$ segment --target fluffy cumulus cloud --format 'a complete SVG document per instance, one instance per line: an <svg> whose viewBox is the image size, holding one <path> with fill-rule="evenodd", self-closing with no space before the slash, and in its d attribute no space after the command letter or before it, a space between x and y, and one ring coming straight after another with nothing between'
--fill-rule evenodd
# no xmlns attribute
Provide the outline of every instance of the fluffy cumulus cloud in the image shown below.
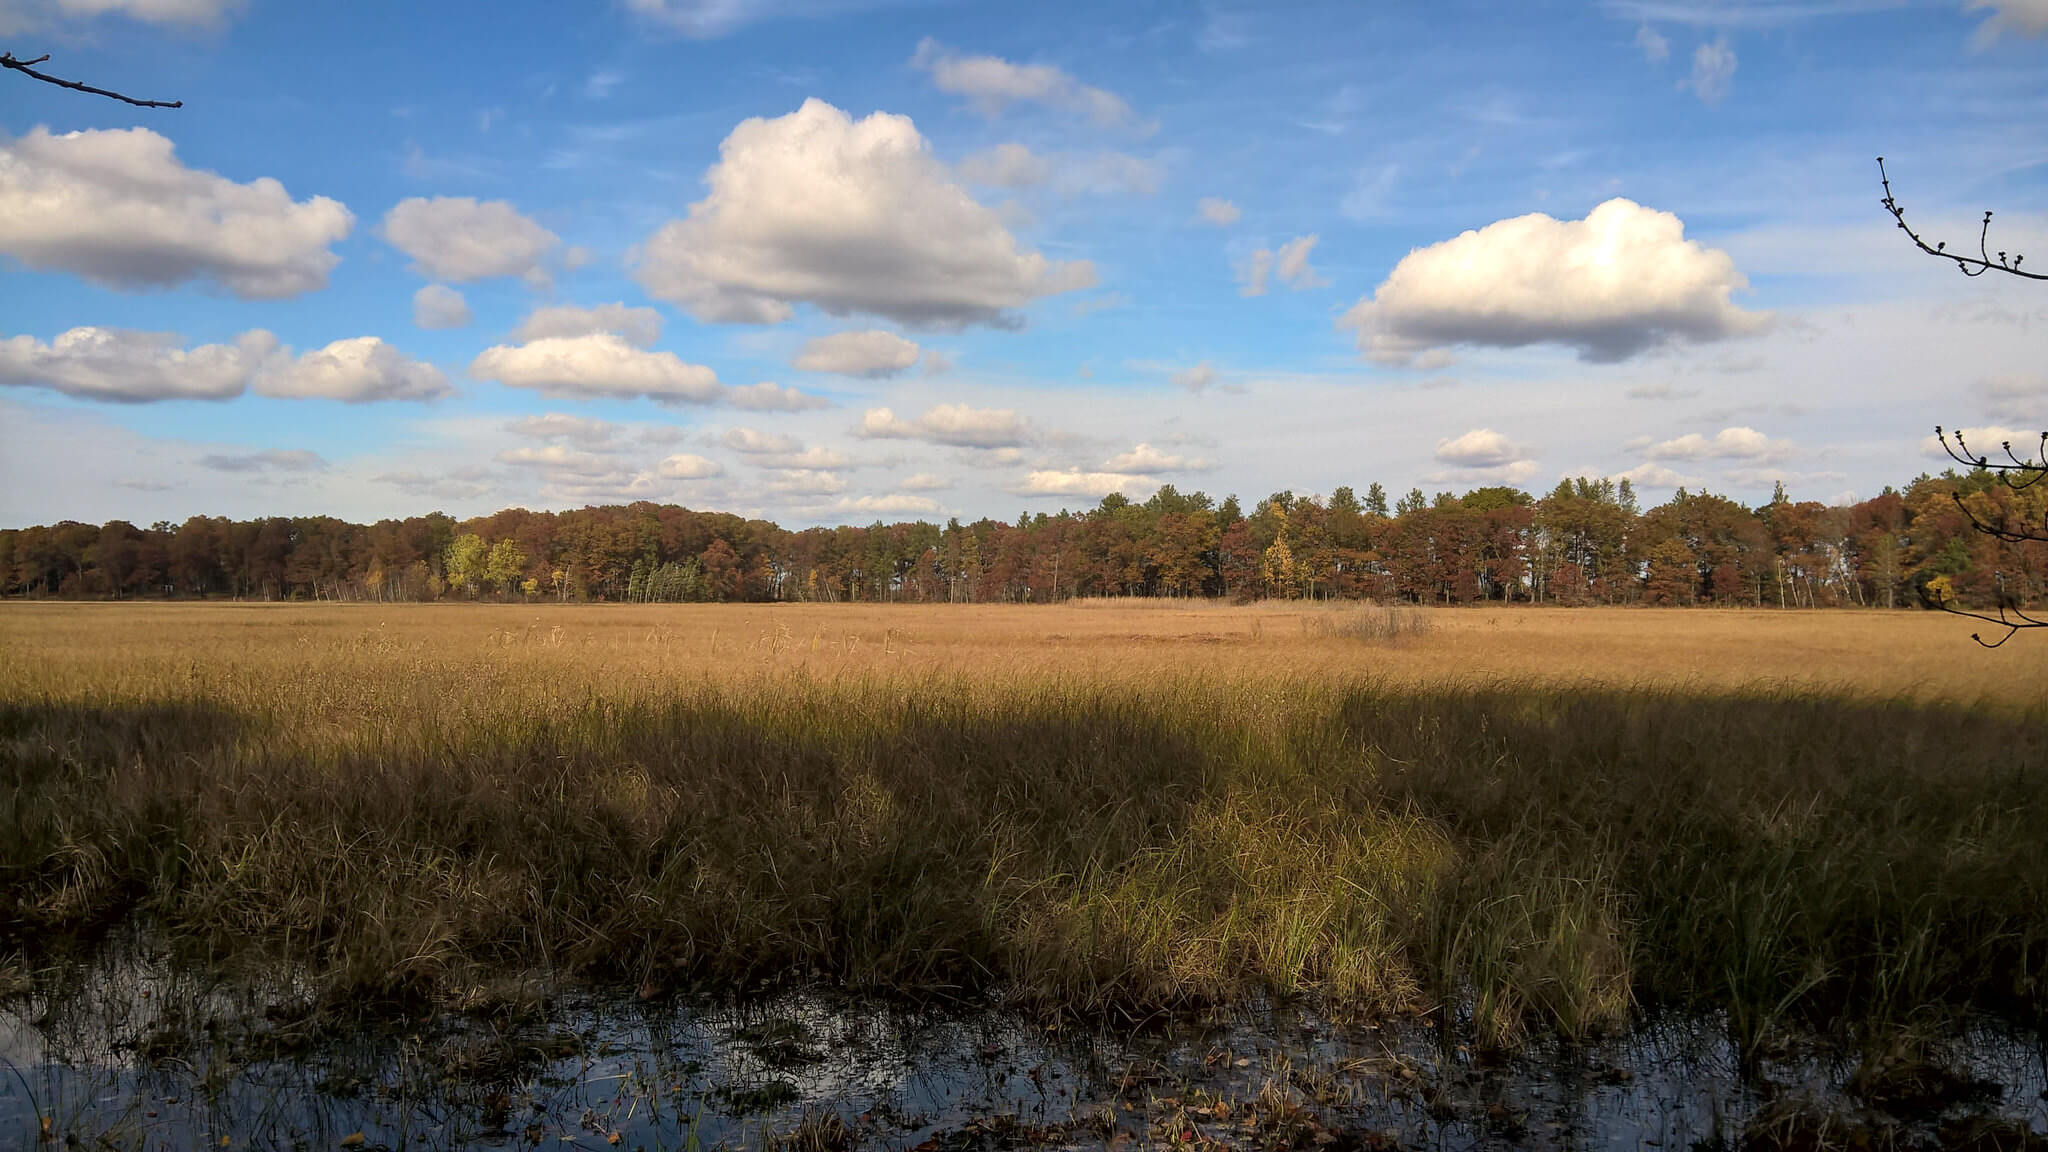
<svg viewBox="0 0 2048 1152"><path fill-rule="evenodd" d="M1790 441L1775 440L1756 430L1745 426L1725 428L1710 437L1696 432L1650 445L1644 453L1653 460L1685 460L1724 459L1759 462L1782 459L1793 450Z"/></svg>
<svg viewBox="0 0 2048 1152"><path fill-rule="evenodd" d="M548 337L516 345L494 345L478 355L468 369L472 377L552 395L578 398L643 396L664 403L712 403L725 394L712 369L685 362L670 352L639 349L612 332L602 332L576 337Z"/></svg>
<svg viewBox="0 0 2048 1152"><path fill-rule="evenodd" d="M461 283L499 277L517 277L540 286L551 280L543 261L559 239L505 201L481 201L465 197L411 198L400 201L385 217L382 230L387 241L413 259L415 269L430 278Z"/></svg>
<svg viewBox="0 0 2048 1152"><path fill-rule="evenodd" d="M1147 476L1112 472L1094 472L1077 469L1039 470L1031 472L1017 489L1019 494L1034 496L1065 496L1098 499L1113 492L1120 492L1128 496L1144 493L1157 487L1157 483Z"/></svg>
<svg viewBox="0 0 2048 1152"><path fill-rule="evenodd" d="M1164 472L1197 471L1208 467L1207 461L1157 449L1148 443L1139 443L1132 449L1112 457L1102 463L1101 467L1106 472L1133 474Z"/></svg>
<svg viewBox="0 0 2048 1152"><path fill-rule="evenodd" d="M908 118L879 112L857 121L831 105L811 98L797 111L778 118L744 120L722 143L720 160L707 172L708 195L649 239L638 253L636 276L651 295L683 307L702 321L774 323L789 319L796 303L807 302L835 315L865 312L917 327L1013 323L1010 313L1037 298L1091 286L1094 270L1086 261L1056 262L1022 249L998 217L955 182Z"/></svg>
<svg viewBox="0 0 2048 1152"><path fill-rule="evenodd" d="M413 297L413 315L415 325L423 329L438 330L466 327L474 320L469 305L461 293L444 285L430 284L419 289Z"/></svg>
<svg viewBox="0 0 2048 1152"><path fill-rule="evenodd" d="M549 338L570 338L607 333L615 334L635 347L649 348L660 338L663 326L662 316L653 308L628 306L621 303L610 303L588 308L573 306L545 306L533 310L512 333L514 341L525 342Z"/></svg>
<svg viewBox="0 0 2048 1152"><path fill-rule="evenodd" d="M1359 349L1373 361L1410 365L1425 353L1462 345L1506 348L1548 343L1572 347L1588 362L1617 362L1673 340L1705 342L1756 332L1768 321L1765 315L1738 309L1729 298L1748 284L1727 253L1685 239L1678 217L1619 198L1600 204L1583 220L1563 221L1538 213L1501 221L1407 254L1375 291L1341 316L1339 326L1356 330Z"/></svg>
<svg viewBox="0 0 2048 1152"><path fill-rule="evenodd" d="M251 330L231 344L210 344L184 350L174 334L81 326L64 332L46 344L26 335L0 341L0 386L40 387L81 399L133 403L180 399L226 400L242 394L251 379L280 348L275 336L264 330Z"/></svg>
<svg viewBox="0 0 2048 1152"><path fill-rule="evenodd" d="M1060 69L1049 65L1019 65L995 56L962 55L928 37L919 43L912 60L913 66L929 72L939 90L969 98L988 117L1000 115L1011 103L1032 103L1084 116L1098 125L1111 127L1129 124L1133 117L1125 100L1108 91L1082 83Z"/></svg>
<svg viewBox="0 0 2048 1152"><path fill-rule="evenodd" d="M1211 224L1221 227L1233 224L1240 218L1241 213L1239 207L1231 200L1212 197L1205 197L1198 201L1197 211L1201 218Z"/></svg>
<svg viewBox="0 0 2048 1152"><path fill-rule="evenodd" d="M916 343L882 329L837 332L808 341L792 365L800 370L872 378L891 376L910 368L919 360L920 348Z"/></svg>
<svg viewBox="0 0 2048 1152"><path fill-rule="evenodd" d="M765 483L767 490L775 495L789 497L809 497L839 494L846 489L846 481L833 471L814 469L787 469L771 473Z"/></svg>
<svg viewBox="0 0 2048 1152"><path fill-rule="evenodd" d="M240 297L258 299L284 298L322 289L339 258L329 248L350 232L354 217L341 203L321 196L295 202L282 184L268 177L241 184L211 172L185 168L169 139L145 128L85 131L53 135L41 126L16 140L0 142L0 251L33 268L66 272L107 287L126 290L163 288L191 281L215 284Z"/></svg>
<svg viewBox="0 0 2048 1152"><path fill-rule="evenodd" d="M1489 428L1475 428L1457 437L1439 441L1435 449L1434 458L1441 463L1467 468L1493 468L1510 464L1522 457L1522 451L1502 434Z"/></svg>
<svg viewBox="0 0 2048 1152"><path fill-rule="evenodd" d="M934 473L921 472L912 475L901 482L898 486L901 490L908 492L945 490L953 486L951 481Z"/></svg>
<svg viewBox="0 0 2048 1152"><path fill-rule="evenodd" d="M1640 488L1649 489L1667 489L1698 482L1698 478L1685 475L1664 465L1652 462L1647 462L1607 478L1618 481L1625 480Z"/></svg>
<svg viewBox="0 0 2048 1152"><path fill-rule="evenodd" d="M315 452L308 450L268 450L249 453L211 454L199 458L199 465L209 470L232 473L302 473L324 470L328 462Z"/></svg>
<svg viewBox="0 0 2048 1152"><path fill-rule="evenodd" d="M368 336L339 340L290 360L275 359L255 378L255 390L261 394L280 397L332 399L352 403L429 400L445 396L453 391L445 375L433 365L415 361L376 337Z"/></svg>
<svg viewBox="0 0 2048 1152"><path fill-rule="evenodd" d="M1029 437L1029 425L1016 411L1007 409L979 409L960 404L941 404L931 408L915 420L903 420L887 407L867 410L854 435L870 439L908 439L949 446L975 448L1002 448L1022 445Z"/></svg>
<svg viewBox="0 0 2048 1152"><path fill-rule="evenodd" d="M765 381L750 385L735 386L728 390L727 400L732 407L752 411L802 411L832 406L830 400L773 382Z"/></svg>
<svg viewBox="0 0 2048 1152"><path fill-rule="evenodd" d="M1699 46L1695 51L1691 75L1687 83L1697 96L1706 103L1716 103L1727 95L1737 68L1737 56L1724 37Z"/></svg>
<svg viewBox="0 0 2048 1152"><path fill-rule="evenodd" d="M1991 14L1983 28L1985 36L1994 36L2003 31L2011 31L2026 36L2039 36L2048 33L2048 0L1967 0L1966 8L1972 11L1986 10Z"/></svg>
<svg viewBox="0 0 2048 1152"><path fill-rule="evenodd" d="M834 511L843 515L925 515L938 513L941 509L939 503L931 498L905 493L892 493L843 498L832 507Z"/></svg>
<svg viewBox="0 0 2048 1152"><path fill-rule="evenodd" d="M803 442L785 434L763 432L749 427L736 427L722 434L721 441L725 447L742 454L753 455L782 455L803 452Z"/></svg>
<svg viewBox="0 0 2048 1152"><path fill-rule="evenodd" d="M1267 292L1269 278L1276 278L1291 289L1297 291L1326 286L1328 281L1322 278L1308 261L1320 235L1312 233L1289 241L1276 250L1262 248L1253 252L1239 265L1238 274L1241 295L1251 297L1263 295Z"/></svg>
<svg viewBox="0 0 2048 1152"><path fill-rule="evenodd" d="M667 457L658 464L656 471L663 478L677 480L692 480L712 478L724 474L724 467L717 462L699 455L689 454L676 454Z"/></svg>

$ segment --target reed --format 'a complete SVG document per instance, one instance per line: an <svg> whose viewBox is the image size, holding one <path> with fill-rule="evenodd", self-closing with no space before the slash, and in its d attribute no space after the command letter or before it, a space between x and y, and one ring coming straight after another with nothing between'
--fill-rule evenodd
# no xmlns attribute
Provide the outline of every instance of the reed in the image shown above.
<svg viewBox="0 0 2048 1152"><path fill-rule="evenodd" d="M1265 996L1307 996L1343 1012L1440 1012L1486 1044L1512 1047L1534 1029L1587 1038L1663 1008L1720 1013L1750 1042L1790 1029L1853 1031L1982 1011L2036 1023L2048 998L2048 708L2024 692L1959 701L1929 692L1906 660L1889 692L1776 677L1742 685L1440 669L1433 678L1344 664L1351 646L1290 627L1230 645L1197 637L1248 634L1241 616L1208 612L1178 624L1185 667L1159 668L1142 640L1128 668L1031 652L1009 661L930 658L945 609L763 619L640 610L601 639L577 629L603 608L521 629L486 611L434 608L294 614L188 610L141 634L122 613L88 607L0 613L0 952L19 968L124 920L144 923L196 961L244 956L298 965L339 1009L454 998L522 974L705 988L812 979L915 997L997 994L1037 1011L1101 1018ZM1470 622L1455 620L1394 651L1414 660ZM1044 635L1108 611L1040 615Z"/></svg>

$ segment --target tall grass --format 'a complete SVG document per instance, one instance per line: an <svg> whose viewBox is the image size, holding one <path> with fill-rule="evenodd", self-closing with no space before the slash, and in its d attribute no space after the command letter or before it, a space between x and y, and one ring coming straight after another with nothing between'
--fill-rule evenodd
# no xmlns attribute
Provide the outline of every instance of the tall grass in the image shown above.
<svg viewBox="0 0 2048 1152"><path fill-rule="evenodd" d="M1977 1009L2036 1023L2048 993L2048 714L2041 705L1975 708L1903 696L1844 696L1793 685L1730 691L1480 679L1431 684L1254 670L1146 677L746 670L705 678L567 645L418 645L365 637L323 644L261 630L171 659L92 660L58 653L0 680L0 945L33 962L60 941L136 917L194 957L263 956L303 965L336 1006L445 996L523 970L704 988L812 978L912 995L999 993L1043 1012L1134 1014L1261 995L1311 995L1337 1011L1438 1011L1489 1044L1512 1045L1534 1028L1588 1037L1660 1008L1724 1013L1745 1040L1792 1028L1853 1030Z"/></svg>
<svg viewBox="0 0 2048 1152"><path fill-rule="evenodd" d="M1426 609L1415 606L1394 604L1346 604L1303 614L1302 621L1303 632L1312 637L1345 639L1380 643L1427 635L1433 623Z"/></svg>

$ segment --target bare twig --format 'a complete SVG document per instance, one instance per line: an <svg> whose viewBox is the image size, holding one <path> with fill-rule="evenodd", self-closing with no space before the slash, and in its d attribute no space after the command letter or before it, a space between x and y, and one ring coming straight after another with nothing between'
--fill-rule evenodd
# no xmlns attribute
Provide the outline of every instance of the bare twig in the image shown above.
<svg viewBox="0 0 2048 1152"><path fill-rule="evenodd" d="M36 70L31 66L49 60L48 54L27 60L16 59L11 53L0 54L0 67L19 72L34 79L71 90L108 97L137 107L156 108L182 108L182 101L161 101L137 99L113 91L87 85L80 82L61 79Z"/></svg>
<svg viewBox="0 0 2048 1152"><path fill-rule="evenodd" d="M1947 613L1993 624L2006 630L1995 641L1987 641L1978 633L1973 633L1971 638L1987 649L1999 647L2019 631L2038 628L2048 628L2048 620L2029 615L2007 597L2001 573L1998 579L1998 603L1995 616L1954 606L1952 601L1944 597L1936 599L1936 607Z"/></svg>
<svg viewBox="0 0 2048 1152"><path fill-rule="evenodd" d="M1878 162L1885 195L1881 203L1917 247L1927 254L1954 261L1964 275L1977 276L1996 270L2026 279L2048 281L2048 274L2022 271L2023 256L2000 251L1993 255L1989 249L1988 230L1993 212L1985 211L1980 232L1980 257L1972 257L1947 252L1945 241L1931 245L1909 226L1891 191L1883 159L1879 157Z"/></svg>

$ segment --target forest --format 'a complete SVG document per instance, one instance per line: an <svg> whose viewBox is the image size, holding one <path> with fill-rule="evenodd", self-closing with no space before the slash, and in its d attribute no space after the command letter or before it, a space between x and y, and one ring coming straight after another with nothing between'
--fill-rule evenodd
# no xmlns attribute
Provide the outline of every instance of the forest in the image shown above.
<svg viewBox="0 0 2048 1152"><path fill-rule="evenodd" d="M36 598L232 598L316 600L1043 602L1081 596L1361 599L1440 603L1603 604L1910 607L1936 603L2033 605L2048 594L2048 542L2002 540L1976 526L2048 521L2048 487L2016 491L1983 469L1928 475L1850 506L1791 500L1782 486L1760 507L1681 487L1667 503L1643 510L1628 480L1566 480L1541 497L1508 486L1426 496L1415 488L1389 506L1383 487L1338 488L1326 498L1277 492L1251 507L1165 486L1141 503L1113 494L1088 511L1022 514L1013 524L993 519L785 529L764 520L643 502L548 513L514 508L463 521L438 513L361 525L323 516L245 520L196 516L181 524L77 523L0 530L0 595Z"/></svg>

